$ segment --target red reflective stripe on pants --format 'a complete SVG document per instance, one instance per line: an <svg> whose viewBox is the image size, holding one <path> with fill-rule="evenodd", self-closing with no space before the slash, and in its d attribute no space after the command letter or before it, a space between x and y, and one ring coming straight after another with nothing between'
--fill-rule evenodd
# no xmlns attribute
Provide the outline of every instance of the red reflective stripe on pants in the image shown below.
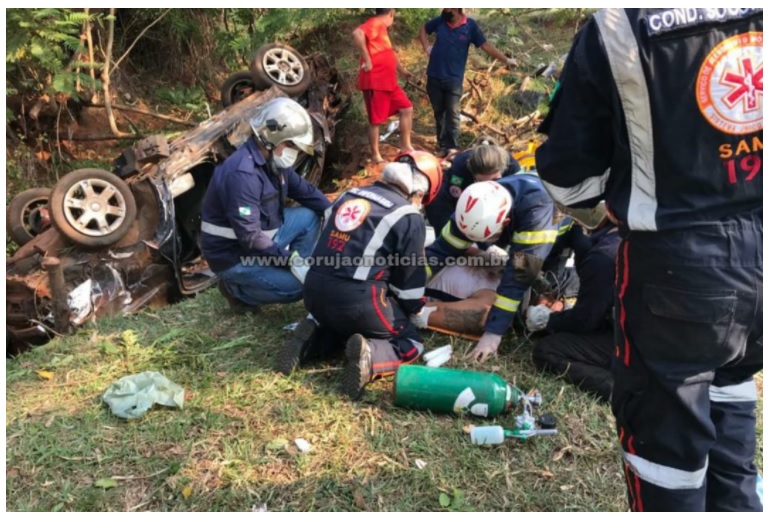
<svg viewBox="0 0 773 516"><path fill-rule="evenodd" d="M379 306L378 301L378 297L376 285L372 285L372 299L373 305L377 315L387 330L394 335L397 335L398 333L392 326L384 315Z"/></svg>
<svg viewBox="0 0 773 516"><path fill-rule="evenodd" d="M629 242L624 241L621 249L622 257L622 271L617 271L622 277L618 276L618 280L621 281L619 289L619 297L620 309L619 322L624 342L624 353L623 362L625 366L630 366L630 343L625 328L626 313L625 309L624 300L625 293L628 285L629 266L628 261L628 252Z"/></svg>

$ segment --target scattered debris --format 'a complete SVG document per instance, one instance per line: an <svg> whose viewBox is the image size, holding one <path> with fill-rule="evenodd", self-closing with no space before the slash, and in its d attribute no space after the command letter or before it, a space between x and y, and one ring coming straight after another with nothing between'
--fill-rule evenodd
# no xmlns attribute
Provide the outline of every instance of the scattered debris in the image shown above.
<svg viewBox="0 0 773 516"><path fill-rule="evenodd" d="M268 512L267 504L265 502L258 504L254 504L251 508L251 512Z"/></svg>
<svg viewBox="0 0 773 516"><path fill-rule="evenodd" d="M451 346L450 344L436 349L423 355L423 359L427 366L435 368L444 364L450 360L453 352L452 344Z"/></svg>
<svg viewBox="0 0 773 516"><path fill-rule="evenodd" d="M415 462L416 467L420 470L423 470L427 465L428 464L424 461L420 459L416 459Z"/></svg>
<svg viewBox="0 0 773 516"><path fill-rule="evenodd" d="M296 438L294 441L295 445L302 454L304 454L308 453L311 449L311 445L309 442L302 438Z"/></svg>
<svg viewBox="0 0 773 516"><path fill-rule="evenodd" d="M183 408L185 393L182 387L172 382L159 372L144 372L124 377L113 383L101 398L110 408L114 415L127 419L135 419L141 417L155 404L176 408Z"/></svg>
<svg viewBox="0 0 773 516"><path fill-rule="evenodd" d="M384 134L379 137L379 141L382 142L386 141L399 127L399 122L396 120L392 120L388 125L386 130Z"/></svg>

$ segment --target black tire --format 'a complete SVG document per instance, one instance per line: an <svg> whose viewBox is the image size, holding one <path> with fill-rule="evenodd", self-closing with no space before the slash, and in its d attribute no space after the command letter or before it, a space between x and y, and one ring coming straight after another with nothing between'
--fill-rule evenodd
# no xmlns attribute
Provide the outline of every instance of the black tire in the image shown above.
<svg viewBox="0 0 773 516"><path fill-rule="evenodd" d="M41 212L41 208L47 210L51 189L45 188L36 188L23 191L12 199L8 206L7 219L7 231L12 241L21 246L25 244L50 227L50 219L47 212Z"/></svg>
<svg viewBox="0 0 773 516"><path fill-rule="evenodd" d="M249 71L240 71L230 75L223 84L221 88L221 105L226 108L242 100L256 91L258 91L251 72Z"/></svg>
<svg viewBox="0 0 773 516"><path fill-rule="evenodd" d="M116 243L127 234L137 215L136 202L128 184L112 173L99 169L80 169L67 174L60 179L52 189L49 204L52 223L68 240L89 248L100 248ZM99 216L105 221L100 225ZM92 203L87 207L86 202Z"/></svg>
<svg viewBox="0 0 773 516"><path fill-rule="evenodd" d="M312 78L308 64L298 51L287 45L276 43L271 43L262 46L253 58L249 68L256 86L261 89L267 89L275 85L289 96L294 97L302 95L309 88Z"/></svg>

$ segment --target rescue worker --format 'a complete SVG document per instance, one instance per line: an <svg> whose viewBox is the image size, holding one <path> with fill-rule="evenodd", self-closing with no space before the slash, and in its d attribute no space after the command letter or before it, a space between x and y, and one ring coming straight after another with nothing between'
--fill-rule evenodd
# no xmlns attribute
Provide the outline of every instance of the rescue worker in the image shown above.
<svg viewBox="0 0 773 516"><path fill-rule="evenodd" d="M427 219L438 235L453 213L458 199L463 191L470 185L478 181L491 181L520 172L520 167L517 161L503 148L493 144L483 144L457 154L453 160L451 167L444 172L442 185L436 198L426 208Z"/></svg>
<svg viewBox="0 0 773 516"><path fill-rule="evenodd" d="M497 351L503 335L510 329L524 294L539 275L544 260L548 255L557 235L553 219L553 204L538 176L530 174L517 174L497 180L480 182L468 186L459 198L454 215L444 227L435 241L427 250L428 266L433 274L438 273L448 261L448 257L461 257L475 242L495 245L502 249L509 249L509 257L501 280L497 288L493 306L488 314L483 335L468 357L477 360L485 360Z"/></svg>
<svg viewBox="0 0 773 516"><path fill-rule="evenodd" d="M603 198L623 237L617 256L616 342L612 404L621 444L631 510L659 511L760 511L762 505L756 493L755 409L757 393L753 375L762 369L762 243L763 17L761 8L673 8L665 9L607 9L599 11L576 38L541 130L549 138L537 151L537 165L545 185L558 204L579 209L593 206Z"/></svg>
<svg viewBox="0 0 773 516"><path fill-rule="evenodd" d="M589 236L575 235L575 241L579 242L575 256L576 271L579 277L579 290L574 306L560 311L553 311L543 305L532 306L527 311L526 326L529 331L546 331L553 334L535 341L532 355L535 365L559 374L582 389L597 395L604 400L609 400L612 388L611 365L614 349L614 338L611 318L614 301L614 275L615 257L620 239L618 228L605 219L598 227L592 229Z"/></svg>
<svg viewBox="0 0 773 516"><path fill-rule="evenodd" d="M299 152L314 155L312 120L303 107L289 98L275 98L263 104L250 122L254 135L216 168L203 201L201 250L211 269L219 278L218 288L233 310L239 313L258 310L261 305L275 303L288 303L300 300L302 296L302 285L290 270L287 258L295 252L304 258L311 253L319 233L319 218L331 204L318 189L299 176L293 168ZM284 208L286 198L296 200L302 206Z"/></svg>
<svg viewBox="0 0 773 516"><path fill-rule="evenodd" d="M349 190L339 197L329 211L304 284L304 303L311 317L301 322L278 356L276 370L287 375L320 347L326 352L345 344L346 364L342 391L352 399L358 399L368 383L380 377L393 374L400 364L414 362L423 351L422 339L412 321L423 308L426 279L424 256L425 224L419 208L433 199L439 189L442 171L439 161L428 152L416 151L399 156L385 167L380 180L371 186Z"/></svg>

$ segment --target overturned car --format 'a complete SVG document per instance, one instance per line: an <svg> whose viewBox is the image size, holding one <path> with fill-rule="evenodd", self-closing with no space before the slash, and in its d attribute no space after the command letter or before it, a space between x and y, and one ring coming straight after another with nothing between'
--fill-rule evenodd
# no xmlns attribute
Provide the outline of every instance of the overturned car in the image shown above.
<svg viewBox="0 0 773 516"><path fill-rule="evenodd" d="M170 303L209 287L215 280L199 248L201 205L214 168L252 135L248 122L265 101L289 94L308 110L314 125L314 156L302 155L295 165L297 172L316 185L322 176L327 146L332 143L336 123L347 106L347 99L340 94L338 74L321 55L304 58L283 48L264 59L272 70L277 64L276 57L288 56L291 74L274 74L275 82L265 81L251 85L255 90L191 130L171 140L161 136L150 136L127 149L114 162L114 170L82 169L65 174L50 190L47 201L33 196L20 206L17 234L31 238L7 260L6 277L7 354L49 340L53 334L66 332L90 319L107 314L134 312L144 307ZM305 88L299 94L298 83L303 82Z"/></svg>

